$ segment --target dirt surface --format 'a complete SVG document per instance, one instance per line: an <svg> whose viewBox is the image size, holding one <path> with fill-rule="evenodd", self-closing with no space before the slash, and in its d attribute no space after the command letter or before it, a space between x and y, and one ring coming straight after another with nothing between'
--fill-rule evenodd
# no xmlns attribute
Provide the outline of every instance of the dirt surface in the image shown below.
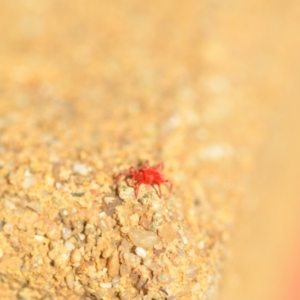
<svg viewBox="0 0 300 300"><path fill-rule="evenodd" d="M274 26L277 9L261 4L262 14L255 5L189 0L182 4L171 1L90 1L86 3L46 0L37 2L21 0L16 4L12 1L1 2L0 21L2 29L0 51L0 259L0 299L205 299L209 300L217 297L230 249L239 207L245 196L245 188L264 134L265 121L272 108L274 86L280 89L273 57L268 50L274 36L264 34L273 30L260 30L261 25ZM172 193L162 184L163 195L159 197L157 190L148 185L142 185L138 198L124 180L118 183L113 178L132 166L137 167L146 161L153 165L164 162L163 174L173 182Z"/></svg>

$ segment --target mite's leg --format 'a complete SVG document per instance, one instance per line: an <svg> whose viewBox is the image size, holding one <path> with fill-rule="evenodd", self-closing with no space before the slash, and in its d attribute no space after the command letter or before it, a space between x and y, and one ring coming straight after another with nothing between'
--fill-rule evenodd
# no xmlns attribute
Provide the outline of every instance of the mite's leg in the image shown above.
<svg viewBox="0 0 300 300"><path fill-rule="evenodd" d="M161 199L162 194L161 187L161 185L160 184L155 185L158 187L158 194Z"/></svg>
<svg viewBox="0 0 300 300"><path fill-rule="evenodd" d="M132 166L129 170L123 172L116 177L115 180L117 183L124 177L126 177L130 175L132 176L132 171L133 173L134 169Z"/></svg>
<svg viewBox="0 0 300 300"><path fill-rule="evenodd" d="M164 183L168 183L169 184L168 189L169 187L169 191L171 194L173 187L173 183L169 180L164 180Z"/></svg>
<svg viewBox="0 0 300 300"><path fill-rule="evenodd" d="M158 170L162 171L164 168L164 163L163 162L159 162L161 163L157 164L155 168Z"/></svg>
<svg viewBox="0 0 300 300"><path fill-rule="evenodd" d="M138 182L135 186L135 197L138 198L139 190L141 184L139 183Z"/></svg>

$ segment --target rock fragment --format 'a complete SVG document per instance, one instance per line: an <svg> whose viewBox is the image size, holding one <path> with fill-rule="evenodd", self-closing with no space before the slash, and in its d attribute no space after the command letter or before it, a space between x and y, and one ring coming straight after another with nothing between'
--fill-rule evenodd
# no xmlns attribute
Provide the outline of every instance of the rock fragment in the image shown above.
<svg viewBox="0 0 300 300"><path fill-rule="evenodd" d="M115 250L108 260L108 267L107 265L108 271L108 275L113 278L114 277L118 275L119 275L119 261L118 252L116 251Z"/></svg>
<svg viewBox="0 0 300 300"><path fill-rule="evenodd" d="M154 232L141 229L133 228L131 228L128 234L129 237L131 241L135 246L140 247L145 249L149 249L155 246L160 240L160 239Z"/></svg>

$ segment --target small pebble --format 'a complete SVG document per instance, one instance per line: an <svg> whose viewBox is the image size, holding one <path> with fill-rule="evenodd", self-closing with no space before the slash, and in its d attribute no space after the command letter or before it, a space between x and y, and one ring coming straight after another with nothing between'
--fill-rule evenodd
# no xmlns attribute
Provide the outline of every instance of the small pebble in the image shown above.
<svg viewBox="0 0 300 300"><path fill-rule="evenodd" d="M60 182L56 182L55 185L56 189L60 189L62 185Z"/></svg>
<svg viewBox="0 0 300 300"><path fill-rule="evenodd" d="M131 295L127 292L123 292L122 294L121 292L120 299L123 300L131 300L132 299Z"/></svg>
<svg viewBox="0 0 300 300"><path fill-rule="evenodd" d="M56 224L52 227L50 227L50 229L46 234L47 237L52 240L56 240L60 239L61 234L60 233L60 232Z"/></svg>
<svg viewBox="0 0 300 300"><path fill-rule="evenodd" d="M158 275L157 278L160 283L165 283L163 284L168 283L169 283L171 279L170 276L164 273L162 273Z"/></svg>
<svg viewBox="0 0 300 300"><path fill-rule="evenodd" d="M160 238L153 232L135 228L131 228L128 234L131 241L135 246L144 248L145 249L149 249L155 246L160 240Z"/></svg>
<svg viewBox="0 0 300 300"><path fill-rule="evenodd" d="M71 229L67 227L63 227L62 232L62 236L64 240L67 240L71 237L72 231Z"/></svg>
<svg viewBox="0 0 300 300"><path fill-rule="evenodd" d="M139 290L141 290L146 283L147 281L143 279L140 279L136 285L136 288Z"/></svg>
<svg viewBox="0 0 300 300"><path fill-rule="evenodd" d="M146 250L141 247L136 247L135 252L137 255L143 258L145 258L147 254Z"/></svg>
<svg viewBox="0 0 300 300"><path fill-rule="evenodd" d="M108 248L104 250L102 254L102 257L105 258L109 258L112 254L113 251L112 248Z"/></svg>
<svg viewBox="0 0 300 300"><path fill-rule="evenodd" d="M121 264L120 269L120 275L122 276L126 276L124 275L130 274L131 270L131 268L129 266Z"/></svg>
<svg viewBox="0 0 300 300"><path fill-rule="evenodd" d="M127 185L122 185L118 187L118 194L121 199L125 201L127 201L135 198L135 195L134 188L126 186Z"/></svg>
<svg viewBox="0 0 300 300"><path fill-rule="evenodd" d="M31 175L31 171L28 169L26 169L24 173L25 176L28 177Z"/></svg>
<svg viewBox="0 0 300 300"><path fill-rule="evenodd" d="M89 171L88 167L87 166L83 164L78 163L73 166L73 170L74 172L83 176L84 176L88 175Z"/></svg>
<svg viewBox="0 0 300 300"><path fill-rule="evenodd" d="M40 235L34 235L34 239L38 241L39 242L43 242L45 239L45 237Z"/></svg>
<svg viewBox="0 0 300 300"><path fill-rule="evenodd" d="M13 230L14 226L12 223L6 223L3 227L3 231L7 234L11 234Z"/></svg>
<svg viewBox="0 0 300 300"><path fill-rule="evenodd" d="M152 263L152 259L150 258L145 258L143 262L143 265L147 266L145 267L150 267L151 263Z"/></svg>
<svg viewBox="0 0 300 300"><path fill-rule="evenodd" d="M150 264L149 268L154 272L159 272L163 269L162 268L158 263L154 262Z"/></svg>
<svg viewBox="0 0 300 300"><path fill-rule="evenodd" d="M69 252L73 250L75 248L74 244L68 241L66 241L64 245L66 250Z"/></svg>
<svg viewBox="0 0 300 300"><path fill-rule="evenodd" d="M104 202L107 204L109 204L115 201L115 197L111 196L108 196L104 197Z"/></svg>
<svg viewBox="0 0 300 300"><path fill-rule="evenodd" d="M126 265L130 267L137 267L140 263L140 258L137 256L131 253L124 253L123 256L124 260Z"/></svg>
<svg viewBox="0 0 300 300"><path fill-rule="evenodd" d="M158 235L168 242L172 242L177 236L177 232L176 231L173 227L173 226L167 223L161 225L158 231Z"/></svg>
<svg viewBox="0 0 300 300"><path fill-rule="evenodd" d="M49 258L53 260L57 258L59 256L60 252L61 251L57 248L54 248L48 252L48 254Z"/></svg>
<svg viewBox="0 0 300 300"><path fill-rule="evenodd" d="M8 201L8 200L4 202L6 207L11 210L12 210L16 209L16 205L10 201Z"/></svg>
<svg viewBox="0 0 300 300"><path fill-rule="evenodd" d="M71 197L81 197L85 195L85 193L81 192L83 193L79 193L75 192L70 194L73 196Z"/></svg>
<svg viewBox="0 0 300 300"><path fill-rule="evenodd" d="M201 249L204 249L205 247L205 242L204 241L200 241L197 246Z"/></svg>
<svg viewBox="0 0 300 300"><path fill-rule="evenodd" d="M82 255L80 250L79 249L75 249L72 253L71 258L72 263L76 263L81 261Z"/></svg>
<svg viewBox="0 0 300 300"><path fill-rule="evenodd" d="M28 177L26 178L25 178L22 184L22 187L26 189L31 187L34 181L34 178L32 177Z"/></svg>
<svg viewBox="0 0 300 300"><path fill-rule="evenodd" d="M76 282L75 281L74 288L74 292L79 295L81 296L83 295L85 291L82 285Z"/></svg>
<svg viewBox="0 0 300 300"><path fill-rule="evenodd" d="M102 213L99 213L98 217L99 215L99 218L103 218L106 214L105 212L100 212Z"/></svg>
<svg viewBox="0 0 300 300"><path fill-rule="evenodd" d="M115 276L112 280L112 285L115 286L119 284L120 282L120 276Z"/></svg>
<svg viewBox="0 0 300 300"><path fill-rule="evenodd" d="M112 288L112 283L108 282L109 283L100 283L99 285L100 287L108 289L108 288Z"/></svg>
<svg viewBox="0 0 300 300"><path fill-rule="evenodd" d="M39 202L37 201L30 201L32 202L28 202L26 205L26 206L39 213L41 212L41 206Z"/></svg>
<svg viewBox="0 0 300 300"><path fill-rule="evenodd" d="M117 250L116 252L115 250L108 260L108 266L107 264L108 270L108 275L113 278L114 277L118 275L119 275L119 258Z"/></svg>
<svg viewBox="0 0 300 300"><path fill-rule="evenodd" d="M144 265L140 265L138 268L139 272L141 273L141 277L144 278L148 278L150 274L150 270Z"/></svg>
<svg viewBox="0 0 300 300"><path fill-rule="evenodd" d="M0 260L3 256L3 251L0 247Z"/></svg>
<svg viewBox="0 0 300 300"><path fill-rule="evenodd" d="M132 225L133 226L134 226L138 225L139 221L139 215L137 214L132 214L129 218Z"/></svg>
<svg viewBox="0 0 300 300"><path fill-rule="evenodd" d="M79 240L83 242L83 240L84 242L86 238L85 234L80 233L80 234L77 235L77 237Z"/></svg>
<svg viewBox="0 0 300 300"><path fill-rule="evenodd" d="M187 245L189 243L187 237L183 236L182 239L184 244Z"/></svg>
<svg viewBox="0 0 300 300"><path fill-rule="evenodd" d="M66 282L69 289L73 289L74 283L74 275L72 273L68 273L66 276Z"/></svg>
<svg viewBox="0 0 300 300"><path fill-rule="evenodd" d="M69 253L62 253L61 255L54 260L54 263L57 268L61 268L65 267L66 264L69 259Z"/></svg>
<svg viewBox="0 0 300 300"><path fill-rule="evenodd" d="M59 214L63 217L70 215L69 214L68 210L66 209L61 209L59 212Z"/></svg>
<svg viewBox="0 0 300 300"><path fill-rule="evenodd" d="M89 270L87 274L89 278L94 279L96 278L97 274L95 270Z"/></svg>
<svg viewBox="0 0 300 300"><path fill-rule="evenodd" d="M186 277L191 280L192 280L196 277L198 273L198 269L195 265L191 264L190 264L186 271Z"/></svg>

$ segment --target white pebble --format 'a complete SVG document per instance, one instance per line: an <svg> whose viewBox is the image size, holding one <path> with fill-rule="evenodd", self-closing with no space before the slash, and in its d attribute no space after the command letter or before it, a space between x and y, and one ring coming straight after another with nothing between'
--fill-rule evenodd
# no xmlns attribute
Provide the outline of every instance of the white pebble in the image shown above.
<svg viewBox="0 0 300 300"><path fill-rule="evenodd" d="M205 242L204 241L200 241L198 244L198 246L200 249L204 249L205 247Z"/></svg>
<svg viewBox="0 0 300 300"><path fill-rule="evenodd" d="M110 282L108 283L102 283L98 284L100 285L100 287L104 288L108 288L106 289L111 288L112 288L112 283Z"/></svg>
<svg viewBox="0 0 300 300"><path fill-rule="evenodd" d="M62 253L61 255L54 259L54 263L55 267L60 268L65 268L67 263L69 259L69 253Z"/></svg>
<svg viewBox="0 0 300 300"><path fill-rule="evenodd" d="M153 247L160 241L160 239L154 232L141 229L133 228L131 228L128 234L131 241L135 246L144 248L145 249L149 249Z"/></svg>
<svg viewBox="0 0 300 300"><path fill-rule="evenodd" d="M71 258L72 263L75 263L80 262L80 261L82 257L82 255L79 249L77 249L73 251Z"/></svg>
<svg viewBox="0 0 300 300"><path fill-rule="evenodd" d="M62 261L67 261L68 260L70 255L67 253L63 253L61 256Z"/></svg>
<svg viewBox="0 0 300 300"><path fill-rule="evenodd" d="M29 169L26 169L24 173L25 176L28 177L32 174L31 173Z"/></svg>
<svg viewBox="0 0 300 300"><path fill-rule="evenodd" d="M164 273L160 273L157 278L160 283L165 283L163 284L168 283L169 283L171 279L170 276Z"/></svg>
<svg viewBox="0 0 300 300"><path fill-rule="evenodd" d="M94 270L89 270L87 274L89 278L94 279L97 277L97 272Z"/></svg>
<svg viewBox="0 0 300 300"><path fill-rule="evenodd" d="M39 242L43 242L45 238L44 236L38 235L34 235L34 239L38 241Z"/></svg>
<svg viewBox="0 0 300 300"><path fill-rule="evenodd" d="M124 260L126 265L129 267L133 267L133 268L137 267L140 263L140 258L137 256L131 253L129 253L125 252L123 255Z"/></svg>
<svg viewBox="0 0 300 300"><path fill-rule="evenodd" d="M68 240L71 236L72 231L71 229L67 227L63 227L62 232L62 236L64 240Z"/></svg>
<svg viewBox="0 0 300 300"><path fill-rule="evenodd" d="M183 236L182 239L184 244L187 245L189 243L187 237Z"/></svg>
<svg viewBox="0 0 300 300"><path fill-rule="evenodd" d="M88 175L89 171L88 167L87 166L83 164L78 163L74 165L73 168L74 172L84 176Z"/></svg>
<svg viewBox="0 0 300 300"><path fill-rule="evenodd" d="M3 231L7 234L11 234L13 230L14 225L11 223L6 223L3 227Z"/></svg>
<svg viewBox="0 0 300 300"><path fill-rule="evenodd" d="M60 211L60 215L63 216L68 216L69 214L68 210L66 209L61 209Z"/></svg>
<svg viewBox="0 0 300 300"><path fill-rule="evenodd" d="M56 182L55 185L56 189L61 189L59 188L63 185L59 182Z"/></svg>
<svg viewBox="0 0 300 300"><path fill-rule="evenodd" d="M68 289L73 289L74 283L74 275L72 273L68 273L66 276L66 280L67 286L70 288Z"/></svg>
<svg viewBox="0 0 300 300"><path fill-rule="evenodd" d="M80 233L79 235L78 233L78 237L81 241L85 241L86 236L84 234Z"/></svg>
<svg viewBox="0 0 300 300"><path fill-rule="evenodd" d="M106 214L105 212L100 212L102 213L99 213L98 217L99 215L99 218L103 218Z"/></svg>
<svg viewBox="0 0 300 300"><path fill-rule="evenodd" d="M105 198L104 196L104 202L108 204L109 204L115 201L115 197L110 196L106 196Z"/></svg>
<svg viewBox="0 0 300 300"><path fill-rule="evenodd" d="M136 247L135 252L137 255L143 258L145 258L147 254L146 250L144 248L140 247Z"/></svg>
<svg viewBox="0 0 300 300"><path fill-rule="evenodd" d="M66 250L70 252L71 251L75 248L74 244L68 241L66 241L64 245Z"/></svg>
<svg viewBox="0 0 300 300"><path fill-rule="evenodd" d="M8 209L12 210L16 209L16 208L15 204L9 201L5 201L5 205Z"/></svg>
<svg viewBox="0 0 300 300"><path fill-rule="evenodd" d="M32 177L28 177L26 178L25 178L22 184L22 187L26 189L31 187L34 181L34 178Z"/></svg>

